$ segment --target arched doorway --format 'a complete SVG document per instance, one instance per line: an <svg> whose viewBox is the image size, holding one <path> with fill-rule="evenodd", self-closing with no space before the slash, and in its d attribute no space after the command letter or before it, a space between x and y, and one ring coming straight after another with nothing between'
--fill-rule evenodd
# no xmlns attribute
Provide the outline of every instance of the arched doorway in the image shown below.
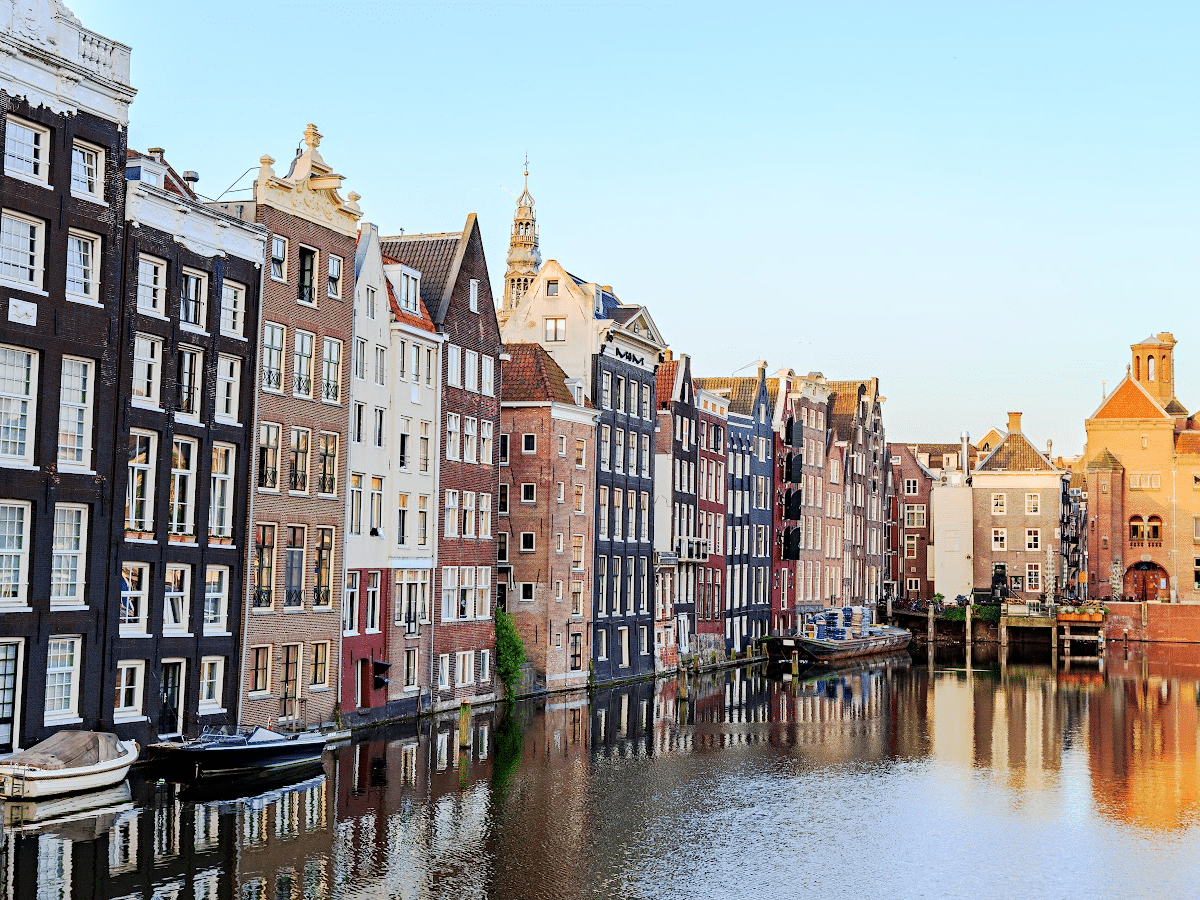
<svg viewBox="0 0 1200 900"><path fill-rule="evenodd" d="M1167 572L1158 564L1151 562L1139 562L1129 567L1125 573L1123 595L1139 601L1169 601L1169 578Z"/></svg>

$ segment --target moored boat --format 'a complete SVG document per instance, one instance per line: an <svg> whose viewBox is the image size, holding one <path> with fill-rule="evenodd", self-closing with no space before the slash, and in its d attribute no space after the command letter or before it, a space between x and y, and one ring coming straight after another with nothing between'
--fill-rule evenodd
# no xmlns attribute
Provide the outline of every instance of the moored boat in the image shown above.
<svg viewBox="0 0 1200 900"><path fill-rule="evenodd" d="M871 624L870 608L848 607L841 609L834 609L808 616L802 629L793 635L778 635L767 638L763 643L771 660L788 660L793 653L812 662L827 663L893 652L907 647L912 638L910 631L899 627Z"/></svg>
<svg viewBox="0 0 1200 900"><path fill-rule="evenodd" d="M325 749L326 737L318 732L283 734L261 727L256 727L249 731L230 734L221 732L206 732L194 739L186 741L164 741L152 745L148 748L152 755L167 763L185 765L194 775L240 773L300 766L319 758Z"/></svg>
<svg viewBox="0 0 1200 900"><path fill-rule="evenodd" d="M0 762L0 796L12 799L30 799L91 791L107 787L122 781L139 754L139 745L133 740L123 741L111 733L84 731L60 731L43 741Z"/></svg>

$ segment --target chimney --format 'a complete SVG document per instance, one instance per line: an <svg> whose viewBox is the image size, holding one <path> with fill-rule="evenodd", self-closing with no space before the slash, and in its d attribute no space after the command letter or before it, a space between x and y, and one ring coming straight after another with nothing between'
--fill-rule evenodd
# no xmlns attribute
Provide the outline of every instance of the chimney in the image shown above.
<svg viewBox="0 0 1200 900"><path fill-rule="evenodd" d="M1007 431L1011 434L1017 434L1021 433L1021 422L1022 412L1008 412L1008 426Z"/></svg>
<svg viewBox="0 0 1200 900"><path fill-rule="evenodd" d="M160 147L150 147L147 151L150 156L155 160L159 162L163 162L164 149Z"/></svg>
<svg viewBox="0 0 1200 900"><path fill-rule="evenodd" d="M759 360L755 361L756 371L760 378L764 378L767 368L767 360Z"/></svg>
<svg viewBox="0 0 1200 900"><path fill-rule="evenodd" d="M964 431L960 434L961 448L961 469L965 476L969 474L969 433Z"/></svg>

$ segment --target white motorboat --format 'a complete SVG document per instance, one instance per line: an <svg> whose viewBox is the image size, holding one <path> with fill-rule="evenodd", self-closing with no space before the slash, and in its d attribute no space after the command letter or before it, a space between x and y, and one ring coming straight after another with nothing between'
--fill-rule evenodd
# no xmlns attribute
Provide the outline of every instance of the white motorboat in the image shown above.
<svg viewBox="0 0 1200 900"><path fill-rule="evenodd" d="M132 764L138 758L140 747L134 740L123 741L111 733L84 731L61 731L30 748L0 761L0 797L12 799L29 799L90 791L111 786L123 780Z"/></svg>

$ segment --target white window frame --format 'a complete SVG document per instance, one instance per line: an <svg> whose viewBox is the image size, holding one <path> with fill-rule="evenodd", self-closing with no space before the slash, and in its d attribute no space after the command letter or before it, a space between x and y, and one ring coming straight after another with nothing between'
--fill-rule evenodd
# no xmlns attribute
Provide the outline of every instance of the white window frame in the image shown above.
<svg viewBox="0 0 1200 900"><path fill-rule="evenodd" d="M32 510L30 502L3 498L0 502L0 545L0 609L28 608L30 542Z"/></svg>
<svg viewBox="0 0 1200 900"><path fill-rule="evenodd" d="M1025 495L1025 511L1026 515L1040 515L1040 494L1035 492L1027 492Z"/></svg>
<svg viewBox="0 0 1200 900"><path fill-rule="evenodd" d="M6 118L5 127L4 170L5 176L44 186L49 186L49 169L50 133L48 128L28 120L9 114ZM30 132L30 140L25 144L30 150L28 155L20 153L16 139L20 134L19 129ZM10 158L14 164L10 166Z"/></svg>
<svg viewBox="0 0 1200 900"><path fill-rule="evenodd" d="M44 294L45 244L45 224L42 220L5 208L0 213L0 280L26 291ZM33 229L22 234L17 229ZM32 240L32 248L26 246L26 242Z"/></svg>
<svg viewBox="0 0 1200 900"><path fill-rule="evenodd" d="M341 299L342 294L341 289L344 272L344 263L342 257L330 254L327 259L327 296L334 298Z"/></svg>
<svg viewBox="0 0 1200 900"><path fill-rule="evenodd" d="M0 431L0 465L31 467L34 459L34 437L37 432L37 413L39 362L39 353L23 347L0 344L0 385L0 422L4 423ZM10 365L12 374L5 374Z"/></svg>
<svg viewBox="0 0 1200 900"><path fill-rule="evenodd" d="M193 439L178 436L173 438L169 489L168 512L168 533L180 535L195 535L195 493L197 473L199 467L197 458L199 442ZM191 447L191 465L185 469L177 465L177 446L187 445Z"/></svg>
<svg viewBox="0 0 1200 900"><path fill-rule="evenodd" d="M264 392L282 395L284 391L283 369L287 334L287 327L278 323L267 321L263 327L263 350L260 365L261 377L260 375L261 387ZM269 384L269 373L274 374L275 384Z"/></svg>
<svg viewBox="0 0 1200 900"><path fill-rule="evenodd" d="M224 713L221 703L224 691L224 680L225 658L218 656L205 656L200 659L198 685L198 704L197 711L199 715L211 715Z"/></svg>
<svg viewBox="0 0 1200 900"><path fill-rule="evenodd" d="M207 333L208 274L201 270L185 267L181 269L180 290L179 327L184 330L200 333ZM195 321L185 318L186 299L185 286L193 281L197 286L197 295L194 299L196 319Z"/></svg>
<svg viewBox="0 0 1200 900"><path fill-rule="evenodd" d="M145 254L140 254L138 260L137 307L139 312L165 319L164 308L165 284L167 265L164 260Z"/></svg>
<svg viewBox="0 0 1200 900"><path fill-rule="evenodd" d="M495 392L495 358L484 353L481 357L481 393L487 396L494 396Z"/></svg>
<svg viewBox="0 0 1200 900"><path fill-rule="evenodd" d="M208 529L210 537L214 537L227 539L232 537L236 471L236 445L220 442L213 442L210 472L210 491L208 509Z"/></svg>
<svg viewBox="0 0 1200 900"><path fill-rule="evenodd" d="M80 608L85 606L87 552L89 543L88 520L89 509L85 504L56 503L54 507L50 602L51 608Z"/></svg>
<svg viewBox="0 0 1200 900"><path fill-rule="evenodd" d="M105 172L105 151L100 147L77 139L73 140L71 158L71 192L74 197L103 204ZM91 162L92 172L88 173L88 153L92 157ZM77 159L77 153L84 159Z"/></svg>
<svg viewBox="0 0 1200 900"><path fill-rule="evenodd" d="M286 282L288 275L289 239L280 235L272 235L268 271L270 276L273 280ZM275 267L278 261L278 275Z"/></svg>
<svg viewBox="0 0 1200 900"><path fill-rule="evenodd" d="M191 584L192 566L184 564L170 564L165 566L163 571L164 585L162 632L163 636L191 636L188 631L191 601ZM170 584L170 575L175 572L183 572L183 584L181 590L166 590L165 585ZM178 600L178 606L169 617L168 612L172 610L172 600Z"/></svg>
<svg viewBox="0 0 1200 900"><path fill-rule="evenodd" d="M217 420L230 424L238 424L240 404L240 389L241 359L227 354L219 354L217 366L217 390L214 416Z"/></svg>
<svg viewBox="0 0 1200 900"><path fill-rule="evenodd" d="M991 546L992 552L1007 552L1007 529L1003 528L993 528L992 533Z"/></svg>
<svg viewBox="0 0 1200 900"><path fill-rule="evenodd" d="M230 570L229 566L207 565L205 571L205 589L202 619L203 633L207 636L228 635L229 586ZM214 606L216 610L216 616L210 612Z"/></svg>
<svg viewBox="0 0 1200 900"><path fill-rule="evenodd" d="M101 239L99 235L77 229L68 229L67 254L66 297L70 300L100 307L99 292L99 276L101 265Z"/></svg>
<svg viewBox="0 0 1200 900"><path fill-rule="evenodd" d="M121 579L122 586L119 619L119 633L122 637L146 635L148 626L148 611L151 594L151 579L152 568L150 563L131 561L123 563ZM134 580L128 577L134 570L139 575L136 586Z"/></svg>
<svg viewBox="0 0 1200 900"><path fill-rule="evenodd" d="M44 723L48 726L54 724L73 724L82 721L78 715L78 699L81 677L82 636L74 635L52 635L49 640L47 647L46 689L44 711ZM51 709L51 683L56 675L67 675L68 679L65 683L67 688L63 701L55 704L55 708ZM52 665L56 656L60 657L67 653L71 654L69 664Z"/></svg>
<svg viewBox="0 0 1200 900"><path fill-rule="evenodd" d="M143 714L145 671L145 660L118 660L116 667L116 674L113 722L118 723L141 721L146 718ZM121 699L131 693L132 703L122 704Z"/></svg>
<svg viewBox="0 0 1200 900"><path fill-rule="evenodd" d="M62 372L60 380L60 396L57 458L60 468L89 471L92 463L93 400L95 395L94 362L89 359L65 355L62 360ZM69 389L68 374L69 365L79 373L79 378L71 374L71 382L80 381L81 385ZM63 441L65 436L72 436L71 445L65 447Z"/></svg>
<svg viewBox="0 0 1200 900"><path fill-rule="evenodd" d="M222 335L238 338L244 337L244 328L247 290L245 285L229 279L222 279L221 311L219 328Z"/></svg>

